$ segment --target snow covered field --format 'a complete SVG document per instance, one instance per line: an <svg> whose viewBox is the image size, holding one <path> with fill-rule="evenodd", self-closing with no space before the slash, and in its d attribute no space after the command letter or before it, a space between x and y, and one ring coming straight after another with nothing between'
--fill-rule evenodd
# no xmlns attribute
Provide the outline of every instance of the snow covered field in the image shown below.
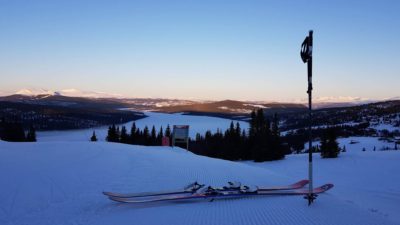
<svg viewBox="0 0 400 225"><path fill-rule="evenodd" d="M181 188L186 184L195 180L212 185L223 185L228 181L237 180L249 185L270 185L287 184L307 177L307 155L292 155L283 160L258 164L251 162L233 162L198 156L179 148L159 147L145 147L102 142L63 142L9 143L0 141L0 224L36 225L59 224L163 224L167 225L186 224L224 225L241 224L255 225L262 224L292 224L301 225L316 224L349 225L360 224L365 225L400 224L400 216L398 212L400 205L400 151L372 151L370 147L364 152L359 149L366 145L376 144L377 139L359 138L360 143L351 145L346 144L347 152L341 154L338 159L322 159L315 154L315 185L331 182L335 184L334 188L325 194L321 194L315 203L310 208L302 197L294 196L256 197L236 199L216 200L212 202L201 200L197 201L132 205L112 202L102 195L102 191L134 192ZM349 143L344 138L340 143Z"/></svg>
<svg viewBox="0 0 400 225"><path fill-rule="evenodd" d="M214 134L218 128L224 131L230 126L231 120L221 118L202 116L197 116L183 115L179 113L172 114L149 112L144 112L148 117L136 121L136 126L142 130L146 125L150 130L154 124L157 133L162 125L164 131L169 123L171 130L173 125L190 125L189 132L190 137L195 138L197 132L204 135L207 130L211 130ZM98 128L66 131L55 131L37 132L38 142L57 141L61 140L68 141L89 141L94 130L99 141L105 141L107 134L108 126ZM239 122L241 127L247 129L249 123L240 121L234 121L234 123ZM128 123L124 124L129 132L133 122Z"/></svg>

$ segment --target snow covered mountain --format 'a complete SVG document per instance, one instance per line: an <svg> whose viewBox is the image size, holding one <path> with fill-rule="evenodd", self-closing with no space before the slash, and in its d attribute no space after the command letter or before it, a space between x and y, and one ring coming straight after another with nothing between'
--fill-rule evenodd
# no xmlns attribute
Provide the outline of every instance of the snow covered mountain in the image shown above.
<svg viewBox="0 0 400 225"><path fill-rule="evenodd" d="M189 109L209 107L215 103L232 101L226 106L219 106L222 111L234 113L241 113L248 112L250 108L254 108L248 106L259 106L257 108L265 108L265 105L293 105L300 104L306 106L308 99L295 100L290 103L267 102L263 101L234 101L230 100L220 101L209 101L193 100L173 99L151 98L137 98L124 96L120 94L112 94L103 92L89 91L84 91L73 88L60 90L55 91L41 88L24 88L13 93L1 92L0 90L0 96L18 95L35 97L36 96L46 97L49 96L63 96L70 97L93 98L102 99L106 98L119 99L126 102L135 103L138 105L145 105L165 108L165 111L176 111L178 108L187 109L189 104L193 106ZM346 96L340 96L336 97L331 96L327 97L313 97L313 107L317 109L320 108L345 107L360 105L380 101L399 100L400 97L388 98L390 99L377 100L358 97ZM239 108L237 104L231 102L244 102ZM217 109L213 109L213 111L218 111Z"/></svg>
<svg viewBox="0 0 400 225"><path fill-rule="evenodd" d="M379 100L368 99L366 98L347 96L340 96L336 97L330 96L328 97L314 97L313 100L313 108L317 109L324 108L346 107L361 105L376 102ZM308 100L304 98L301 102L304 104L308 104Z"/></svg>
<svg viewBox="0 0 400 225"><path fill-rule="evenodd" d="M14 93L15 95L34 96L62 96L73 97L94 98L121 98L124 96L117 94L111 94L103 92L85 91L80 90L72 88L70 89L64 89L59 91L55 91L39 88L25 88L27 89L22 89Z"/></svg>

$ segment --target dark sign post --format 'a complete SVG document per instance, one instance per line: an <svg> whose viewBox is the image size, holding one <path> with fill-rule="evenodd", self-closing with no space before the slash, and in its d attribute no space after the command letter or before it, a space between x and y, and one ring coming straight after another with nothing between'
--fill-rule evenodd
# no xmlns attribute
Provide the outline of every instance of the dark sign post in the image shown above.
<svg viewBox="0 0 400 225"><path fill-rule="evenodd" d="M312 62L313 40L313 32L314 31L310 30L308 35L302 43L300 55L304 63L307 63L308 69L308 90L307 90L309 101L309 150L308 148L309 154L309 192L307 196L304 197L308 200L309 205L316 199L317 195L312 192L313 188L313 178L312 155L312 88L313 90L312 83Z"/></svg>
<svg viewBox="0 0 400 225"><path fill-rule="evenodd" d="M173 126L172 141L172 146L175 146L176 143L186 143L186 148L188 151L189 143L189 126L187 125L175 125Z"/></svg>

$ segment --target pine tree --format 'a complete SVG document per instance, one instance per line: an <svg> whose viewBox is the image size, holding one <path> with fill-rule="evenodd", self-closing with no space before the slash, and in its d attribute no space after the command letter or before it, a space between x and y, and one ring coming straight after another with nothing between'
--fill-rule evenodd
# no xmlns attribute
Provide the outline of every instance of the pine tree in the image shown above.
<svg viewBox="0 0 400 225"><path fill-rule="evenodd" d="M107 134L106 140L110 142L118 142L119 140L117 133L117 130L114 123L113 125L109 127L108 132L108 136Z"/></svg>
<svg viewBox="0 0 400 225"><path fill-rule="evenodd" d="M161 145L162 143L162 139L164 135L163 128L162 126L161 126L159 131L157 135L157 141L156 145Z"/></svg>
<svg viewBox="0 0 400 225"><path fill-rule="evenodd" d="M270 160L276 160L284 158L285 152L281 143L280 137L279 126L279 119L277 114L275 113L273 117L273 121L271 127L271 135L270 146L271 150L270 155Z"/></svg>
<svg viewBox="0 0 400 225"><path fill-rule="evenodd" d="M273 117L273 121L271 130L272 136L277 137L281 136L280 135L279 128L279 119L277 114L275 113Z"/></svg>
<svg viewBox="0 0 400 225"><path fill-rule="evenodd" d="M132 125L129 138L129 143L134 144L135 144L137 140L135 139L137 139L136 132L136 125L134 121L132 124Z"/></svg>
<svg viewBox="0 0 400 225"><path fill-rule="evenodd" d="M325 130L323 137L321 140L321 154L322 158L336 158L340 152L340 149L337 140L336 141L337 137L334 128L327 128L329 129Z"/></svg>
<svg viewBox="0 0 400 225"><path fill-rule="evenodd" d="M109 126L107 134L106 141L111 142L112 140L112 128L113 127Z"/></svg>
<svg viewBox="0 0 400 225"><path fill-rule="evenodd" d="M120 142L120 134L121 134L119 126L117 126L116 129L116 142Z"/></svg>
<svg viewBox="0 0 400 225"><path fill-rule="evenodd" d="M168 124L165 132L165 136L167 137L171 137L171 130L169 124Z"/></svg>
<svg viewBox="0 0 400 225"><path fill-rule="evenodd" d="M26 138L25 133L23 128L22 123L16 122L4 122L3 125L3 131L2 140L13 142L22 142L26 141Z"/></svg>
<svg viewBox="0 0 400 225"><path fill-rule="evenodd" d="M169 139L170 147L172 144L172 137L171 130L169 125L168 123L165 133L165 137L168 137Z"/></svg>
<svg viewBox="0 0 400 225"><path fill-rule="evenodd" d="M126 127L124 126L122 126L120 133L120 142L123 143L129 143L129 135L127 133Z"/></svg>
<svg viewBox="0 0 400 225"><path fill-rule="evenodd" d="M195 141L197 142L201 142L202 140L202 135L201 137L200 133L196 133L196 137Z"/></svg>
<svg viewBox="0 0 400 225"><path fill-rule="evenodd" d="M157 140L156 129L155 131L155 127L153 124L151 131L151 135L149 143L150 141L150 145L154 145L152 146L156 145Z"/></svg>
<svg viewBox="0 0 400 225"><path fill-rule="evenodd" d="M29 129L26 137L26 141L29 142L36 142L36 133L34 127L31 125Z"/></svg>
<svg viewBox="0 0 400 225"><path fill-rule="evenodd" d="M90 140L93 142L96 142L98 140L96 136L95 132L94 130L92 136Z"/></svg>
<svg viewBox="0 0 400 225"><path fill-rule="evenodd" d="M254 137L256 132L255 130L256 128L256 113L254 109L251 113L250 117L251 119L250 118L249 135L250 137Z"/></svg>
<svg viewBox="0 0 400 225"><path fill-rule="evenodd" d="M133 144L144 144L143 137L142 138L142 133L139 128L137 128L135 134L135 139L132 141L134 141Z"/></svg>
<svg viewBox="0 0 400 225"><path fill-rule="evenodd" d="M144 145L148 146L150 143L150 141L149 143L150 139L149 130L147 126L146 125L143 131L143 137Z"/></svg>

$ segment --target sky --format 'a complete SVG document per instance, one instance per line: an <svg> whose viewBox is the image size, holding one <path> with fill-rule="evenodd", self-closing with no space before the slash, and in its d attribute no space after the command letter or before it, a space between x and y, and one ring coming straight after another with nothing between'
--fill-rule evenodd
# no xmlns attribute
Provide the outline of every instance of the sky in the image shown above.
<svg viewBox="0 0 400 225"><path fill-rule="evenodd" d="M303 0L261 1L222 1L218 0L184 1L116 1L81 1L0 0L0 93L7 93L26 88L43 88L52 90L75 89L113 93L131 97L153 97L220 100L224 99L292 101L307 98L307 67L301 60L299 53L301 44L310 29L314 30L313 74L314 96L336 98L349 96L370 99L384 99L400 96L400 0L362 1L307 1Z"/></svg>

